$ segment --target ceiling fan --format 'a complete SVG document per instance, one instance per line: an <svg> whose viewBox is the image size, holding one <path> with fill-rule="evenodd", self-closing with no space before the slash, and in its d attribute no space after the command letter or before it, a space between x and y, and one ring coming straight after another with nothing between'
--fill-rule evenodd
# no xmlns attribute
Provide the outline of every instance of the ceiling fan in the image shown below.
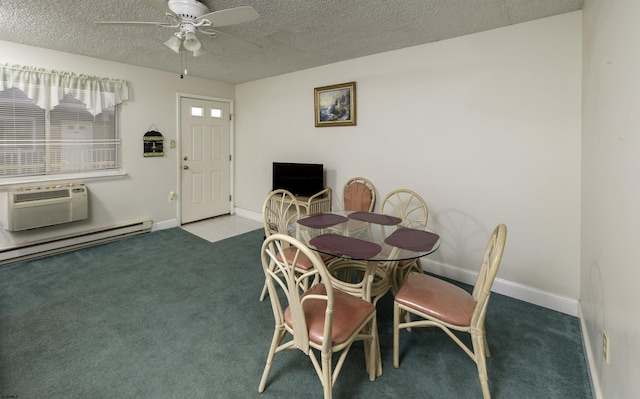
<svg viewBox="0 0 640 399"><path fill-rule="evenodd" d="M163 13L174 21L168 23L162 22L116 21L99 21L93 23L101 25L121 25L158 26L178 29L164 44L176 53L180 53L182 47L186 50L192 52L196 57L206 53L197 35L199 33L213 38L218 37L224 37L236 46L242 46L246 48L261 48L258 45L223 32L215 30L214 28L252 21L260 17L257 11L249 6L232 8L211 12L206 5L196 0L143 0L146 4Z"/></svg>

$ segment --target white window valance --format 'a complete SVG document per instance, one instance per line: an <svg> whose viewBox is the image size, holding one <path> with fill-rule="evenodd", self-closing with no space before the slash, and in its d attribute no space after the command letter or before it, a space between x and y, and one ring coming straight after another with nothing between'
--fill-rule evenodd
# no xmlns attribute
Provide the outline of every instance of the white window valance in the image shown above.
<svg viewBox="0 0 640 399"><path fill-rule="evenodd" d="M50 111L63 99L64 95L70 95L85 104L88 112L95 116L102 113L103 109L111 108L128 99L128 81L76 74L26 66L0 64L0 91L12 88L19 89L29 97L37 105L43 109Z"/></svg>

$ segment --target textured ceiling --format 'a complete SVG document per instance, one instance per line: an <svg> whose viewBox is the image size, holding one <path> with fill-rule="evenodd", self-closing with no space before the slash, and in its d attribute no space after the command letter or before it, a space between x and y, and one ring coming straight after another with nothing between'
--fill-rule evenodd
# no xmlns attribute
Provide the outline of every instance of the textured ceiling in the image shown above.
<svg viewBox="0 0 640 399"><path fill-rule="evenodd" d="M208 53L199 57L184 56L190 75L231 83L241 83L354 58L446 39L582 9L583 0L208 0L203 1L212 11L250 4L261 16L258 20L217 29L262 46L255 50L237 48L224 38L200 37ZM8 41L177 73L181 71L181 57L163 45L174 29L151 26L97 26L93 21L147 21L170 22L165 16L142 1L126 0L65 0L49 1L1 0L0 5L0 40Z"/></svg>

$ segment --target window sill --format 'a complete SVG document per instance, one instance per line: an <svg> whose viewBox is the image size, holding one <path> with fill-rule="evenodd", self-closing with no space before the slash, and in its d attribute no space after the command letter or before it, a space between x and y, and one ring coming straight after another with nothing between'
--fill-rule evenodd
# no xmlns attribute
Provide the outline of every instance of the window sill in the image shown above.
<svg viewBox="0 0 640 399"><path fill-rule="evenodd" d="M35 185L45 185L49 183L61 184L80 183L85 183L88 181L92 181L113 178L120 178L127 175L126 171L122 169L116 170L100 171L58 175L34 176L30 176L15 178L0 178L0 189L4 190Z"/></svg>

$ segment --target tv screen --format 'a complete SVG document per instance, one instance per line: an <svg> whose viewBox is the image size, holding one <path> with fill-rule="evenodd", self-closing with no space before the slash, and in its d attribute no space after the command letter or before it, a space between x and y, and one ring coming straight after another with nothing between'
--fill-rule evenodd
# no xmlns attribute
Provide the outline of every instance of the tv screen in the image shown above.
<svg viewBox="0 0 640 399"><path fill-rule="evenodd" d="M324 179L323 164L291 163L273 162L273 190L280 189L285 189L297 196L310 196L324 189Z"/></svg>

